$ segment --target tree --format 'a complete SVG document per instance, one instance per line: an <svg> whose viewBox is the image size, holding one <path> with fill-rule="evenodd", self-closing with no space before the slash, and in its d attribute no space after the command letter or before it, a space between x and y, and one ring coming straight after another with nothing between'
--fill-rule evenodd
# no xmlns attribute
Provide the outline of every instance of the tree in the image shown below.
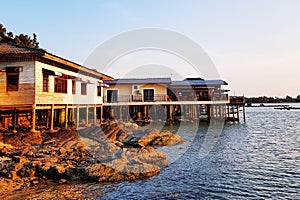
<svg viewBox="0 0 300 200"><path fill-rule="evenodd" d="M1 23L0 26L0 42L4 40L5 38L6 33L6 29Z"/></svg>
<svg viewBox="0 0 300 200"><path fill-rule="evenodd" d="M17 45L25 47L34 48L39 48L39 43L37 40L37 36L34 32L33 35L33 39L31 39L31 37L25 34L16 35L15 38L12 32L6 32L6 28L2 25L4 24L0 24L0 42L12 42L16 44Z"/></svg>
<svg viewBox="0 0 300 200"><path fill-rule="evenodd" d="M33 42L34 48L39 48L39 42L37 40L37 36L34 32L33 34Z"/></svg>

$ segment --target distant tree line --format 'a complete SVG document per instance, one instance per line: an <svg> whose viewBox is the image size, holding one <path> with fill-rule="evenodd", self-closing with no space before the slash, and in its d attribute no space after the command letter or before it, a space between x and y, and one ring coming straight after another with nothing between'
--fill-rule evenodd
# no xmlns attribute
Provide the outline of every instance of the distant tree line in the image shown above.
<svg viewBox="0 0 300 200"><path fill-rule="evenodd" d="M17 45L25 47L34 48L39 48L39 43L37 40L37 36L34 32L33 34L33 38L25 34L14 35L12 32L7 32L6 28L2 25L4 24L0 24L0 43L5 42L11 42L16 44Z"/></svg>
<svg viewBox="0 0 300 200"><path fill-rule="evenodd" d="M287 102L285 103L290 102L300 102L300 95L299 95L295 98L290 97L292 96L286 96L285 98L273 97L268 97L264 96L260 97L251 97L245 98L245 102L248 103L278 103Z"/></svg>

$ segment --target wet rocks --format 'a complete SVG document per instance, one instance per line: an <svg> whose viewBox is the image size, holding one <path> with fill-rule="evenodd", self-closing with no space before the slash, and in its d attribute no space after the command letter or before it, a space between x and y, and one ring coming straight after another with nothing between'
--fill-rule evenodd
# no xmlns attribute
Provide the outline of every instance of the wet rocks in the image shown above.
<svg viewBox="0 0 300 200"><path fill-rule="evenodd" d="M80 180L106 182L127 181L148 178L159 173L161 168L168 165L165 154L155 149L153 145L172 145L185 143L178 135L167 132L161 132L155 129L151 129L143 131L137 130L135 125L131 123L122 123L115 121L109 121L99 126L92 126L78 131L72 130L61 130L58 132L52 133L44 131L40 133L19 132L15 134L6 133L0 134L2 141L0 144L0 187L0 195L5 194L9 191L13 191L34 185L49 179L55 181L64 183L69 180ZM11 187L5 184L11 184Z"/></svg>

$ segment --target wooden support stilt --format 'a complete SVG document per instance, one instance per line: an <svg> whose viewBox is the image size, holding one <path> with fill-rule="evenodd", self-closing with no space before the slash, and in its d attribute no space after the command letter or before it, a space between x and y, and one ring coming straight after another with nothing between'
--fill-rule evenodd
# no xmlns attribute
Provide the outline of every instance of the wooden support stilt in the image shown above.
<svg viewBox="0 0 300 200"><path fill-rule="evenodd" d="M95 104L94 107L94 125L97 125L97 108Z"/></svg>
<svg viewBox="0 0 300 200"><path fill-rule="evenodd" d="M245 105L243 105L243 118L245 124L246 122L246 114Z"/></svg>
<svg viewBox="0 0 300 200"><path fill-rule="evenodd" d="M89 120L88 122L89 119L89 115L88 117L89 113L89 108L90 107L86 106L86 125L89 124Z"/></svg>
<svg viewBox="0 0 300 200"><path fill-rule="evenodd" d="M99 112L100 120L100 124L103 120L103 107L100 107L99 111L100 113Z"/></svg>
<svg viewBox="0 0 300 200"><path fill-rule="evenodd" d="M49 110L47 110L45 111L46 117L46 127L48 130L49 126Z"/></svg>
<svg viewBox="0 0 300 200"><path fill-rule="evenodd" d="M93 124L96 125L97 125L97 108L95 104L94 106L93 115L94 113L93 117L94 115L94 120Z"/></svg>
<svg viewBox="0 0 300 200"><path fill-rule="evenodd" d="M50 115L51 113L50 120L50 132L54 131L54 104L51 104L51 111Z"/></svg>
<svg viewBox="0 0 300 200"><path fill-rule="evenodd" d="M80 109L78 105L76 109L77 109L76 116L77 114L76 119L76 127L79 128L80 118Z"/></svg>
<svg viewBox="0 0 300 200"><path fill-rule="evenodd" d="M17 111L15 107L12 113L12 121L13 131L11 132L16 133L17 132L16 128L17 120Z"/></svg>
<svg viewBox="0 0 300 200"><path fill-rule="evenodd" d="M32 113L31 116L31 124L32 122L31 127L31 132L35 132L36 130L35 129L36 117L36 113L35 106L33 106L31 112Z"/></svg>
<svg viewBox="0 0 300 200"><path fill-rule="evenodd" d="M68 129L68 118L69 120L68 113L68 105L66 105L65 108L65 119L64 126L65 124L65 129Z"/></svg>
<svg viewBox="0 0 300 200"><path fill-rule="evenodd" d="M123 115L122 110L122 106L119 106L119 119L122 120Z"/></svg>
<svg viewBox="0 0 300 200"><path fill-rule="evenodd" d="M74 106L71 110L71 119L72 123L75 123L75 110Z"/></svg>
<svg viewBox="0 0 300 200"><path fill-rule="evenodd" d="M230 107L231 106L227 105L227 117L229 120L230 116Z"/></svg>
<svg viewBox="0 0 300 200"><path fill-rule="evenodd" d="M170 114L169 119L171 121L173 121L173 105L170 105L169 110L169 116Z"/></svg>
<svg viewBox="0 0 300 200"><path fill-rule="evenodd" d="M238 122L240 120L239 109L239 105L237 105L237 116Z"/></svg>

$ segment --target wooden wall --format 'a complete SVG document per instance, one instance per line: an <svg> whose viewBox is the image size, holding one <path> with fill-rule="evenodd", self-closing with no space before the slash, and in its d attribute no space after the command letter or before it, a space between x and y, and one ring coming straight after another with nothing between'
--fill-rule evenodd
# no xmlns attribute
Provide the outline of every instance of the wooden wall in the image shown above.
<svg viewBox="0 0 300 200"><path fill-rule="evenodd" d="M0 63L0 69L6 69L6 67L14 67L21 66L23 70L20 72L19 81L19 91L7 92L6 89L6 72L0 72L0 106L11 106L23 104L81 104L102 104L103 100L103 88L101 97L97 97L97 87L98 83L103 81L73 72L72 72L50 65L46 64L36 61L29 61L27 62L6 62ZM72 80L68 79L68 94L56 93L54 91L54 76L50 75L49 78L49 92L43 92L43 68L64 74L69 75L91 81L92 84L87 83L87 95L81 95L81 82L79 81L76 82L76 93L74 96L72 93Z"/></svg>
<svg viewBox="0 0 300 200"><path fill-rule="evenodd" d="M132 88L133 85L137 85L139 86L140 93L143 94L143 89L154 89L156 95L157 94L162 94L167 95L167 87L166 85L158 84L139 84L141 85L136 84L132 84L132 85L117 85L113 86L113 85L108 88L105 88L104 94L106 97L107 93L106 90L118 90L118 95L126 95L135 94Z"/></svg>
<svg viewBox="0 0 300 200"><path fill-rule="evenodd" d="M97 96L97 84L100 80L73 72L68 71L60 68L39 62L36 62L36 80L35 103L38 104L102 104L102 96L100 97ZM68 94L56 93L54 91L54 82L55 76L49 76L49 92L43 92L43 81L42 70L43 68L64 74L84 79L84 80L88 80L92 82L92 84L87 83L87 95L81 95L81 82L76 80L76 93L74 96L72 93L72 80L68 79ZM103 93L103 88L102 91Z"/></svg>
<svg viewBox="0 0 300 200"><path fill-rule="evenodd" d="M0 105L12 105L29 104L33 104L34 102L34 89L35 69L35 65L34 61L31 61L27 62L10 62L0 63L0 69L6 69L6 67L14 67L21 66L24 70L20 72L19 77L19 90L17 91L6 91L6 72L0 72Z"/></svg>

